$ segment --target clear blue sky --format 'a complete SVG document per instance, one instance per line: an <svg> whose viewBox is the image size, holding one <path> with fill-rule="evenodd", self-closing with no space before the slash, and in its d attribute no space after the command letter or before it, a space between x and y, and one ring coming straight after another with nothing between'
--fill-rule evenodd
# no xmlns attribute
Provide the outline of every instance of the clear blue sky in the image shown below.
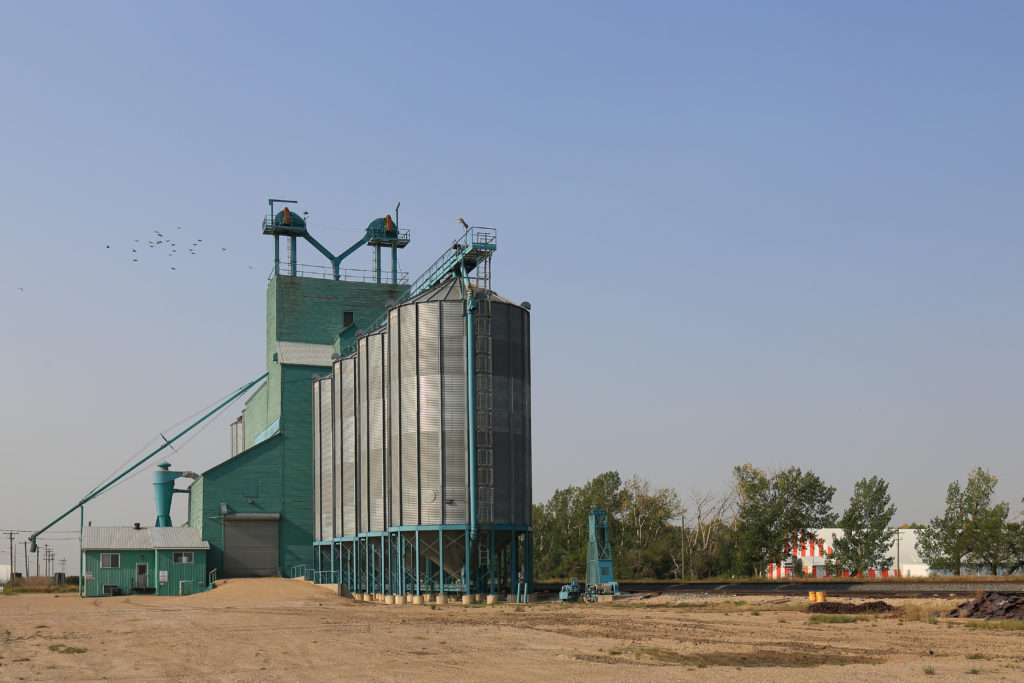
<svg viewBox="0 0 1024 683"><path fill-rule="evenodd" d="M841 510L857 478L878 474L891 481L899 522L924 521L942 510L945 486L979 464L1000 477L999 495L1018 508L1024 485L1021 185L1024 180L1024 7L1019 3L468 3L1 3L0 192L5 255L0 302L6 348L2 359L0 528L34 529L51 519L162 430L263 371L265 289L273 245L258 229L269 195L300 199L320 240L340 252L368 222L402 201L401 224L414 234L401 265L415 275L458 233L457 217L499 229L494 286L507 297L533 302L534 491L536 500L611 468L680 489L724 489L736 463L811 468L837 487ZM87 510L96 524L152 523L149 468ZM226 457L230 413L171 459L176 467L203 470ZM155 231L204 240L197 254L130 253ZM368 266L368 249L353 261Z"/></svg>

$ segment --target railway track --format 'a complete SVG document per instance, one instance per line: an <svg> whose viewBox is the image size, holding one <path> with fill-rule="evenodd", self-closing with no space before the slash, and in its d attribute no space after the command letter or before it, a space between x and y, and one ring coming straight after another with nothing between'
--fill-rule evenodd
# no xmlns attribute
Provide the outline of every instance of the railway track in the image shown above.
<svg viewBox="0 0 1024 683"><path fill-rule="evenodd" d="M893 582L878 581L866 582L847 582L835 581L819 582L808 581L804 582L775 582L753 583L747 582L691 583L669 582L620 583L620 589L626 593L657 593L721 595L805 595L810 591L826 591L832 597L878 598L893 597L931 597L968 596L987 591L997 591L1003 593L1024 593L1024 582L916 582L905 581ZM545 582L535 584L536 592L557 594L562 584Z"/></svg>

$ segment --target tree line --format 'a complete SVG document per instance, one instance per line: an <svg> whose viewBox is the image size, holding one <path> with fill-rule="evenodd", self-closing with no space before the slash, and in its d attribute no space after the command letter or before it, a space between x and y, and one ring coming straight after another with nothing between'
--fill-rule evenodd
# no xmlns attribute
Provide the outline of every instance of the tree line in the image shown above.
<svg viewBox="0 0 1024 683"><path fill-rule="evenodd" d="M790 561L794 543L809 540L813 529L835 526L844 532L837 538L822 539L834 549L826 564L831 573L892 569L893 558L886 556L897 530L891 526L896 511L885 480L877 476L859 480L842 515L833 510L834 489L811 471L795 467L769 471L747 464L735 467L729 489L723 493L692 490L684 502L675 489L661 488L637 476L624 481L617 471L604 472L583 484L556 490L548 501L533 506L535 574L542 581L585 577L590 510L597 508L608 512L616 579L762 576L769 565ZM1011 521L1009 503L994 500L997 477L979 467L971 471L964 486L958 480L948 484L945 513L924 524L904 525L918 530L917 552L935 573L1024 573L1024 527L1020 521Z"/></svg>

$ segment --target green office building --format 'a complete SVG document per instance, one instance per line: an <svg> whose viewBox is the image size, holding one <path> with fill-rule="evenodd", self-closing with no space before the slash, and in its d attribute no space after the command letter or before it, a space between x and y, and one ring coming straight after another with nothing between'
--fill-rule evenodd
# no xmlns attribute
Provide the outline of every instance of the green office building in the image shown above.
<svg viewBox="0 0 1024 683"><path fill-rule="evenodd" d="M203 591L208 588L207 555L210 545L201 539L196 530L188 527L86 527L83 531L82 547L85 568L84 597L97 597L134 594L185 595Z"/></svg>

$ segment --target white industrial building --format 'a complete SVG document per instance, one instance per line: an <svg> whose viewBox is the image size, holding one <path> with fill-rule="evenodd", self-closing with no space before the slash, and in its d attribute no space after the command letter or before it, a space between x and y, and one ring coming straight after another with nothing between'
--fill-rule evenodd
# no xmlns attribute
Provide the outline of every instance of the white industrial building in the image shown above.
<svg viewBox="0 0 1024 683"><path fill-rule="evenodd" d="M827 558L832 554L834 541L843 537L843 530L838 528L822 528L811 531L813 538L801 543L795 539L792 544L785 549L791 556L779 564L768 565L766 572L768 578L783 578L796 575L799 567L803 575L819 577L836 576L826 568ZM930 568L918 555L916 547L918 529L898 528L886 557L894 559L890 570L870 569L863 578L920 577L928 576ZM844 572L841 576L850 576L849 572Z"/></svg>

